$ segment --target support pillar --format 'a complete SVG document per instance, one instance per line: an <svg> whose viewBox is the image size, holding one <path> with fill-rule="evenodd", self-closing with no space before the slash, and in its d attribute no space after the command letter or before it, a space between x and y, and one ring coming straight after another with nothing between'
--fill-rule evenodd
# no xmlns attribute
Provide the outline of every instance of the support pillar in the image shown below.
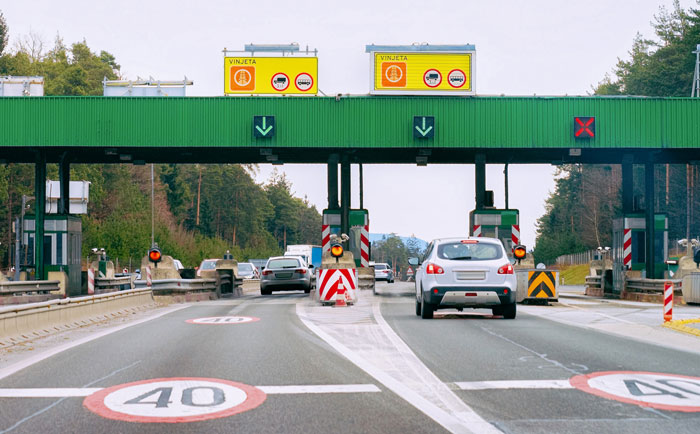
<svg viewBox="0 0 700 434"><path fill-rule="evenodd" d="M35 247L35 253L34 257L35 263L35 280L45 280L44 269L44 259L45 255L44 248L44 225L46 201L46 153L42 150L38 150L35 166Z"/></svg>
<svg viewBox="0 0 700 434"><path fill-rule="evenodd" d="M474 207L478 210L484 209L486 187L485 154L477 154L475 157L475 200L476 206Z"/></svg>
<svg viewBox="0 0 700 434"><path fill-rule="evenodd" d="M329 159L327 171L328 199L328 209L339 209L338 196L338 165L337 156L334 158Z"/></svg>
<svg viewBox="0 0 700 434"><path fill-rule="evenodd" d="M349 235L349 212L351 204L351 177L350 164L347 158L344 158L341 164L341 233Z"/></svg>
<svg viewBox="0 0 700 434"><path fill-rule="evenodd" d="M364 193L363 184L363 166L361 162L359 165L359 207L360 209L364 209L363 198Z"/></svg>
<svg viewBox="0 0 700 434"><path fill-rule="evenodd" d="M632 155L627 154L623 156L622 165L622 211L623 215L629 214L633 212L633 197L634 193L633 174L633 159Z"/></svg>
<svg viewBox="0 0 700 434"><path fill-rule="evenodd" d="M67 153L64 153L61 158L59 165L60 195L58 206L58 215L68 215L70 211L70 162Z"/></svg>
<svg viewBox="0 0 700 434"><path fill-rule="evenodd" d="M508 210L509 208L509 180L508 163L506 163L504 167L504 174L505 196L505 209Z"/></svg>
<svg viewBox="0 0 700 434"><path fill-rule="evenodd" d="M645 206L646 228L646 278L655 278L655 243L654 206L655 200L654 193L655 178L653 161L645 163Z"/></svg>

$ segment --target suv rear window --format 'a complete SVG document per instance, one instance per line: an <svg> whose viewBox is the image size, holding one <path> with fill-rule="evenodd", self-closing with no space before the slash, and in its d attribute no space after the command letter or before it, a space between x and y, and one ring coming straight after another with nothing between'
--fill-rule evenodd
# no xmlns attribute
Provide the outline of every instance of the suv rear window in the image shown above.
<svg viewBox="0 0 700 434"><path fill-rule="evenodd" d="M381 270L389 268L386 266L388 265L383 264L375 264L375 270Z"/></svg>
<svg viewBox="0 0 700 434"><path fill-rule="evenodd" d="M252 272L253 271L252 264L246 263L239 263L238 266L238 270L241 271L248 271Z"/></svg>
<svg viewBox="0 0 700 434"><path fill-rule="evenodd" d="M480 242L472 244L467 244L457 241L440 244L437 249L437 255L439 259L456 260L492 260L502 258L502 250L499 245L488 243Z"/></svg>
<svg viewBox="0 0 700 434"><path fill-rule="evenodd" d="M295 268L300 266L298 259L294 258L287 259L280 259L270 260L266 268L270 269L281 268Z"/></svg>

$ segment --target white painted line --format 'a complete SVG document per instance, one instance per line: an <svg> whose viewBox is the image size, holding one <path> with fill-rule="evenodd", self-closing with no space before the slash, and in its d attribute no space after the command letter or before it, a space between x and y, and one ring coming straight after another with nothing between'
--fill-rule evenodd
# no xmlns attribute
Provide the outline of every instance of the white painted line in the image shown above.
<svg viewBox="0 0 700 434"><path fill-rule="evenodd" d="M101 388L26 388L22 389L18 388L9 388L7 389L0 389L0 398L49 398L72 397L85 397L103 389Z"/></svg>
<svg viewBox="0 0 700 434"><path fill-rule="evenodd" d="M125 324L99 332L73 342L43 352L8 367L0 369L0 379L3 379L19 371L62 352L86 343L103 337L121 330L153 320L176 311L189 307L191 305L183 305L171 308L146 318Z"/></svg>
<svg viewBox="0 0 700 434"><path fill-rule="evenodd" d="M297 303L297 314L300 320L313 332L354 364L376 379L392 391L428 416L449 431L455 433L501 433L494 426L485 421L481 423L476 422L470 426L459 418L449 413L421 396L410 388L375 366L331 336L310 320L302 303Z"/></svg>
<svg viewBox="0 0 700 434"><path fill-rule="evenodd" d="M339 384L337 385L333 385L283 386L255 386L267 394L315 394L338 393L367 393L382 392L375 384Z"/></svg>
<svg viewBox="0 0 700 434"><path fill-rule="evenodd" d="M334 384L332 385L301 385L279 386L254 386L267 394L322 394L345 393L376 393L381 391L375 384ZM0 390L0 398L51 398L74 397L85 397L104 389L102 388L5 388Z"/></svg>
<svg viewBox="0 0 700 434"><path fill-rule="evenodd" d="M511 381L487 381L465 382L456 382L454 383L460 390L481 390L504 389L573 389L574 387L570 384L569 380L515 380Z"/></svg>

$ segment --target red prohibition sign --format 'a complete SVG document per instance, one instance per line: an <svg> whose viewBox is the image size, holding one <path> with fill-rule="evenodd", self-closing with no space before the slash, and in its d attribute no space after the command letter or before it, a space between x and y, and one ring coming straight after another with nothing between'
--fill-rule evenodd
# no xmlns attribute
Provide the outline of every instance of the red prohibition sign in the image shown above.
<svg viewBox="0 0 700 434"><path fill-rule="evenodd" d="M274 74L271 79L271 87L277 91L282 92L286 90L289 86L290 82L289 77L284 73L281 72ZM275 83L280 84L285 83L283 88L279 89L275 86ZM284 77L284 81L281 80L282 77Z"/></svg>
<svg viewBox="0 0 700 434"><path fill-rule="evenodd" d="M305 92L309 90L313 87L313 82L314 84L313 78L310 74L303 72L302 72L295 77L295 79L294 83L296 88L300 91ZM307 88L303 89L299 87L299 86L298 82L299 78L303 75L307 76L310 81Z"/></svg>
<svg viewBox="0 0 700 434"><path fill-rule="evenodd" d="M438 87L441 84L442 80L442 75L438 70L434 69L429 69L424 73L423 78L424 84L429 87L432 88ZM433 80L437 79L437 83L432 85L428 83L429 79Z"/></svg>
<svg viewBox="0 0 700 434"><path fill-rule="evenodd" d="M455 88L459 88L463 87L466 83L466 75L463 70L459 69L454 69L449 72L448 77L448 83L451 87ZM457 85L453 84L452 79L453 73L458 73L462 76L462 80L461 84Z"/></svg>

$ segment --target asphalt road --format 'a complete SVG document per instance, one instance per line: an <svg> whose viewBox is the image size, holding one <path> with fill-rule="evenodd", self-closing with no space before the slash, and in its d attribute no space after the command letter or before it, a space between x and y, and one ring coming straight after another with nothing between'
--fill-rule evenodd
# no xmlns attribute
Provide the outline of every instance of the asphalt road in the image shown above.
<svg viewBox="0 0 700 434"><path fill-rule="evenodd" d="M146 322L111 333L29 365L0 380L0 433L79 432L208 432L452 432L563 433L613 432L617 433L696 432L700 422L700 380L670 377L659 379L641 378L644 372L700 377L700 339L689 340L693 353L546 319L558 306L522 306L515 321L492 316L489 311L438 311L434 320L423 320L415 316L411 283L378 283L376 296L364 291L357 305L346 308L320 307L304 293L275 293L271 296L246 295L242 298L194 304ZM627 388L610 398L572 386L572 379L611 371L627 372L620 382ZM201 318L229 316L252 318L252 322L237 319L230 323L196 324L186 321ZM580 318L587 319L598 305L580 305ZM659 401L654 408L629 401L630 392L633 398ZM670 403L673 410L658 407Z"/></svg>

